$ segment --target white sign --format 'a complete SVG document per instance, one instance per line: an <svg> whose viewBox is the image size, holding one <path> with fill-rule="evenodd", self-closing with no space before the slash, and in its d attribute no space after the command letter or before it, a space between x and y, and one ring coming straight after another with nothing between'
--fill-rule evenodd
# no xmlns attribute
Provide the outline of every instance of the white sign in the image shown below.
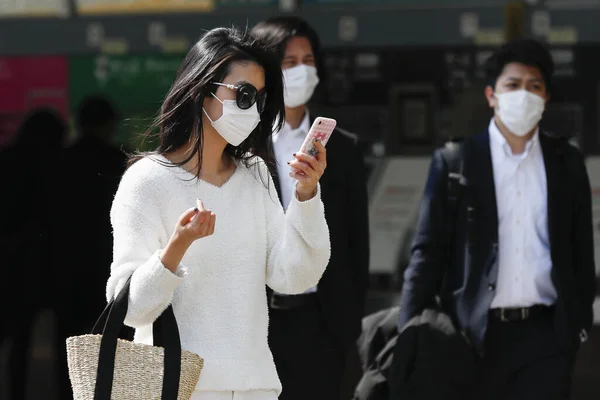
<svg viewBox="0 0 600 400"><path fill-rule="evenodd" d="M279 0L279 7L280 11L286 12L290 12L295 11L298 7L297 1L295 0Z"/></svg>
<svg viewBox="0 0 600 400"><path fill-rule="evenodd" d="M596 266L596 276L600 278L600 156L591 156L586 159L586 163L592 192L592 217L594 232L594 247ZM600 298L596 298L594 305L594 323L600 323Z"/></svg>
<svg viewBox="0 0 600 400"><path fill-rule="evenodd" d="M532 13L532 30L534 35L538 36L542 36L544 37L550 33L551 27L551 23L550 14L548 11L538 10Z"/></svg>
<svg viewBox="0 0 600 400"><path fill-rule="evenodd" d="M56 17L67 17L69 13L68 10L68 0L0 0L0 17L45 17L49 16Z"/></svg>
<svg viewBox="0 0 600 400"><path fill-rule="evenodd" d="M356 18L352 16L344 16L339 19L339 27L338 25L340 39L344 41L352 41L356 39L358 34L358 23Z"/></svg>
<svg viewBox="0 0 600 400"><path fill-rule="evenodd" d="M475 36L479 28L479 21L477 13L470 12L468 13L463 13L460 18L460 31L462 36L466 38L471 38Z"/></svg>
<svg viewBox="0 0 600 400"><path fill-rule="evenodd" d="M600 276L600 156L592 156L587 158L586 162L592 193L592 215L594 231L594 242L596 266L596 275Z"/></svg>
<svg viewBox="0 0 600 400"><path fill-rule="evenodd" d="M152 45L161 45L166 37L166 27L164 23L158 22L152 22L148 27L148 42Z"/></svg>
<svg viewBox="0 0 600 400"><path fill-rule="evenodd" d="M103 24L99 23L90 23L86 29L86 39L88 46L93 47L100 47L104 39L104 28Z"/></svg>
<svg viewBox="0 0 600 400"><path fill-rule="evenodd" d="M370 273L395 273L398 266L399 255L407 235L411 232L419 210L424 187L426 182L431 157L394 157L387 159L373 193L369 211L370 219L370 247Z"/></svg>

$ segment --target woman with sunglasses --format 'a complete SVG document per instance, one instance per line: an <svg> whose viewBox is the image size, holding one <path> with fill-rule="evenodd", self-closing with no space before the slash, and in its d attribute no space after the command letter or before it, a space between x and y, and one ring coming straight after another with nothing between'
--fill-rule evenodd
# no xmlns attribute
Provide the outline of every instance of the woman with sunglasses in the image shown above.
<svg viewBox="0 0 600 400"><path fill-rule="evenodd" d="M129 306L126 323L136 329L135 341L152 344L152 323L168 305L172 304L179 326L182 348L199 354L205 362L193 400L276 400L282 389L267 342L268 312L265 284L282 293L300 293L317 284L329 260L330 244L318 182L326 167L325 148L318 142L319 154L315 157L299 153L289 162L292 175L297 179L296 196L285 215L269 172L271 132L285 120L281 70L278 60L249 36L234 29L220 28L208 32L188 53L163 104L158 121L159 143L156 152L138 155L123 177L111 210L111 217L114 233L114 259L107 287L107 298L112 299L131 276Z"/></svg>

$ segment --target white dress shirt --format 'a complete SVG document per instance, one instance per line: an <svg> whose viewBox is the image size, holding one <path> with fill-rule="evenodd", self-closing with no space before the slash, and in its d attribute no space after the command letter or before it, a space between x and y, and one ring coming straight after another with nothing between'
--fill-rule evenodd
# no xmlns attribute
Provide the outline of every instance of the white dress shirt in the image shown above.
<svg viewBox="0 0 600 400"><path fill-rule="evenodd" d="M538 130L527 144L523 154L513 154L509 145L492 118L489 128L491 154L498 215L498 277L495 296L491 304L491 308L508 308L529 307L537 304L550 305L554 304L557 294L550 276L552 264L549 239L547 209L547 184L545 167Z"/></svg>
<svg viewBox="0 0 600 400"><path fill-rule="evenodd" d="M281 191L281 199L284 209L287 209L290 202L295 191L296 180L288 175L292 168L286 163L294 159L293 154L299 151L310 128L310 121L308 112L306 112L304 117L298 128L294 129L286 122L283 127L279 132L273 134L272 138L275 158L277 163L277 169Z"/></svg>
<svg viewBox="0 0 600 400"><path fill-rule="evenodd" d="M295 193L296 180L289 176L291 169L287 162L294 159L293 154L299 151L306 137L310 128L310 118L307 110L303 119L298 128L294 129L286 122L283 127L279 132L273 134L272 138L275 158L277 163L277 169L281 191L281 199L283 207L287 210L291 200ZM308 293L316 292L316 286L306 291Z"/></svg>

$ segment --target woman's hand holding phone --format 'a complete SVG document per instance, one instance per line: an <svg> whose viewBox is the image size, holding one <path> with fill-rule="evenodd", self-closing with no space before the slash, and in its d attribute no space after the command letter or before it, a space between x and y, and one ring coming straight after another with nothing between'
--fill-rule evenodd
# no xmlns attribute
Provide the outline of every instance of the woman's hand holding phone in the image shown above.
<svg viewBox="0 0 600 400"><path fill-rule="evenodd" d="M318 117L313 123L299 152L293 155L295 159L287 163L292 167L290 176L298 181L296 188L297 197L301 201L305 201L310 199L315 196L317 189L317 185L327 166L325 146L334 130L337 123L336 120L330 118Z"/></svg>
<svg viewBox="0 0 600 400"><path fill-rule="evenodd" d="M294 153L295 159L287 163L293 168L290 176L297 180L296 191L298 200L303 201L309 200L316 195L318 183L324 172L327 166L326 150L319 138L314 141L314 147L316 151L316 157L305 153Z"/></svg>

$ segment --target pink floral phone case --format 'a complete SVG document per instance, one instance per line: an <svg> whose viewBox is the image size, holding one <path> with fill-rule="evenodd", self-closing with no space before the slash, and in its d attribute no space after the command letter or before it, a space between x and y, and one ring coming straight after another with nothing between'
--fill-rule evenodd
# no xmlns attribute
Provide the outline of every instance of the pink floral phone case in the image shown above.
<svg viewBox="0 0 600 400"><path fill-rule="evenodd" d="M322 117L317 117L313 123L300 150L301 152L314 156L318 155L313 143L315 139L320 139L324 147L327 143L331 135L335 128L337 123L335 119L328 118Z"/></svg>

